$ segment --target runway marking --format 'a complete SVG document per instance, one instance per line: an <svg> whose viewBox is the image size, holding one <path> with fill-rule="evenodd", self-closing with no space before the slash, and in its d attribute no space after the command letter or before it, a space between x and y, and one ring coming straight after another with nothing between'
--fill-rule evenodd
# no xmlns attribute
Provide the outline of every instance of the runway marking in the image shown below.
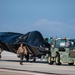
<svg viewBox="0 0 75 75"><path fill-rule="evenodd" d="M0 72L6 72L10 73L8 72L18 74L16 73L20 74L31 75L55 75L53 74L43 74L31 72L20 71L16 71L10 70L0 69Z"/></svg>

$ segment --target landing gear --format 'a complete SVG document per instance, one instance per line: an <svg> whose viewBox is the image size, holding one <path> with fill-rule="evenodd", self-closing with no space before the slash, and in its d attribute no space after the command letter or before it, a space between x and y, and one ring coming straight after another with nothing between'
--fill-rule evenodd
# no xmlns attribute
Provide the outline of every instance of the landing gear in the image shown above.
<svg viewBox="0 0 75 75"><path fill-rule="evenodd" d="M29 52L27 55L25 55L26 60L28 63L29 59Z"/></svg>
<svg viewBox="0 0 75 75"><path fill-rule="evenodd" d="M36 62L36 58L34 57L32 57L30 62Z"/></svg>
<svg viewBox="0 0 75 75"><path fill-rule="evenodd" d="M33 58L33 62L36 62L36 58L34 56Z"/></svg>
<svg viewBox="0 0 75 75"><path fill-rule="evenodd" d="M0 61L1 59L1 52L0 54Z"/></svg>
<svg viewBox="0 0 75 75"><path fill-rule="evenodd" d="M2 56L1 55L1 54L3 50L0 48L0 61Z"/></svg>

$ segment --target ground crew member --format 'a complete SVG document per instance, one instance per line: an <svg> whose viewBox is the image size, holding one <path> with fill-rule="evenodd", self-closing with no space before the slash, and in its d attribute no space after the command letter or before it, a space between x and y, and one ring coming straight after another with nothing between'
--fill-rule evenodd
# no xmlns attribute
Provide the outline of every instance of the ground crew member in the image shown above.
<svg viewBox="0 0 75 75"><path fill-rule="evenodd" d="M23 46L24 54L27 55L27 50L25 45Z"/></svg>
<svg viewBox="0 0 75 75"><path fill-rule="evenodd" d="M24 55L23 44L20 44L20 46L17 51L17 55L18 53L20 57L20 65L23 65L23 59Z"/></svg>
<svg viewBox="0 0 75 75"><path fill-rule="evenodd" d="M24 54L25 57L27 62L29 59L29 53L26 47L26 45L23 46Z"/></svg>

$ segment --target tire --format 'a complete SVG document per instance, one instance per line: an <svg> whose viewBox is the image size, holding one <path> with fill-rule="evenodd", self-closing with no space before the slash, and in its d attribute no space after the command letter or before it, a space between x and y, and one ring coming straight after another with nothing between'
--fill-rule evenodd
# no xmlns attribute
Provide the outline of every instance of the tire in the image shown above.
<svg viewBox="0 0 75 75"><path fill-rule="evenodd" d="M0 53L0 57L1 59L1 55Z"/></svg>
<svg viewBox="0 0 75 75"><path fill-rule="evenodd" d="M0 61L1 59L1 53L0 55Z"/></svg>
<svg viewBox="0 0 75 75"><path fill-rule="evenodd" d="M68 63L68 65L74 65L74 61L73 63Z"/></svg>
<svg viewBox="0 0 75 75"><path fill-rule="evenodd" d="M51 56L48 56L47 61L49 65L52 65L53 63L53 61L51 61Z"/></svg>
<svg viewBox="0 0 75 75"><path fill-rule="evenodd" d="M56 65L61 65L60 58L60 56L59 52L56 52L56 54L55 61Z"/></svg>
<svg viewBox="0 0 75 75"><path fill-rule="evenodd" d="M33 62L36 62L36 58L34 56L33 58Z"/></svg>

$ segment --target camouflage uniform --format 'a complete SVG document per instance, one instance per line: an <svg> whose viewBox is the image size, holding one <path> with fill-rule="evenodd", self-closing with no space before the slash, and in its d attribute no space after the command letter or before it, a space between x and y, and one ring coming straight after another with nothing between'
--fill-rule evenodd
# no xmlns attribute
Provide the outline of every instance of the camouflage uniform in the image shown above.
<svg viewBox="0 0 75 75"><path fill-rule="evenodd" d="M23 65L23 61L24 51L22 47L19 47L17 51L17 55L18 53L20 57L20 64Z"/></svg>

